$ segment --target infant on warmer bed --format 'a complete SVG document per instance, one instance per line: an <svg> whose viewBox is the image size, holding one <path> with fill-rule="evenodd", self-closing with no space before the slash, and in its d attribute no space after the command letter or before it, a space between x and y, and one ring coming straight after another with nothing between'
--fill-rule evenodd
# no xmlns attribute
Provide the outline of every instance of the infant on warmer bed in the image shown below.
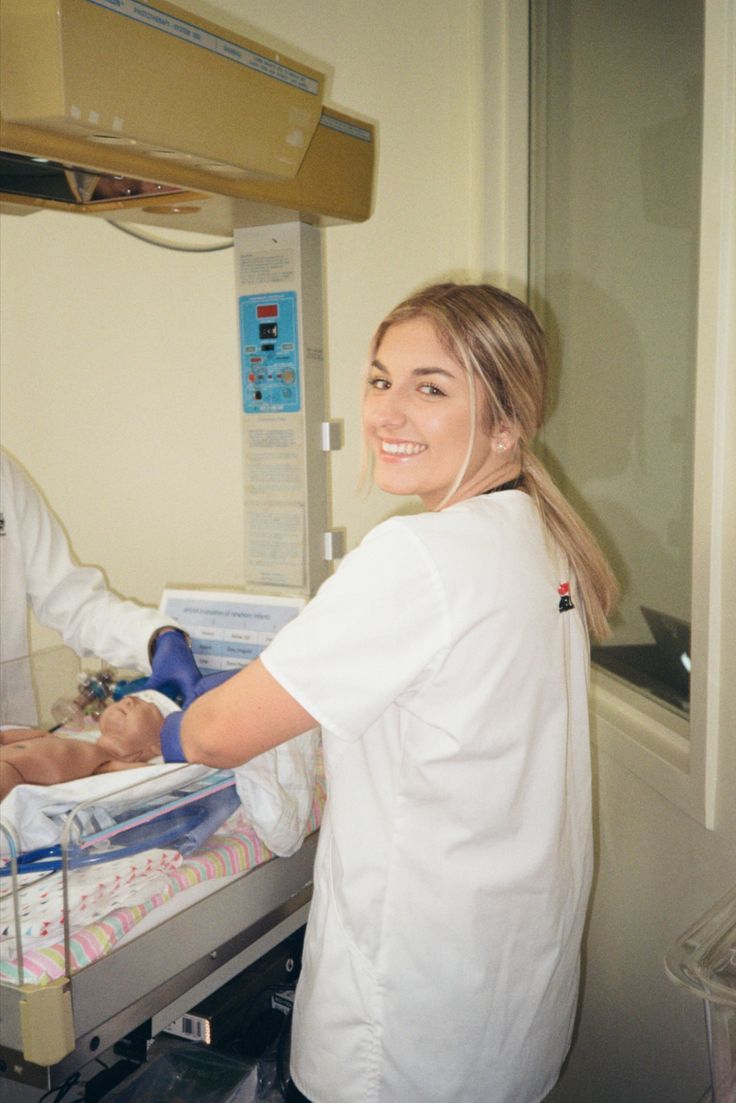
<svg viewBox="0 0 736 1103"><path fill-rule="evenodd" d="M161 761L160 734L165 716L179 708L170 698L154 690L144 690L125 697L106 708L99 719L99 735L66 734L62 735L26 728L11 728L0 731L0 801L18 784L50 785L139 766L150 761Z"/></svg>

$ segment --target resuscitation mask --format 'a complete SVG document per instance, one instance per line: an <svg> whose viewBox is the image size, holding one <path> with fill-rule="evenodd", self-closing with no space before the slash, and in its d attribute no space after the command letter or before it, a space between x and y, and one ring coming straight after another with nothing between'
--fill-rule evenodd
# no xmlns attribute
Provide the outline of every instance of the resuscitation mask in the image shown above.
<svg viewBox="0 0 736 1103"><path fill-rule="evenodd" d="M58 725L73 726L82 724L88 719L97 720L105 708L125 695L140 689L145 685L145 678L134 681L126 680L119 680L111 668L102 668L98 673L81 673L78 678L78 688L76 696L59 698L51 708L51 714Z"/></svg>

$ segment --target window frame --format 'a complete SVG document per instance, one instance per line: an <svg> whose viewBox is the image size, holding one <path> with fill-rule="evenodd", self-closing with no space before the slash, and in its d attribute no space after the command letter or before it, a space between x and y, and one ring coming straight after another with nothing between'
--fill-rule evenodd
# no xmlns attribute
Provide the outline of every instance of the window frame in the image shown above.
<svg viewBox="0 0 736 1103"><path fill-rule="evenodd" d="M731 650L730 627L723 608L733 601L733 583L728 573L736 562L736 498L727 474L734 471L736 415L734 292L736 285L736 214L733 201L736 190L736 9L733 0L705 0L703 124L696 370L692 575L692 669L689 719L660 704L596 666L591 673L592 740L599 748L705 827L716 829L720 795L725 806L725 775L719 784L719 762L723 760L729 710L726 659ZM492 118L504 112L507 123L518 114L519 72L526 72L527 133L531 132L531 1L524 6L508 0L499 5L486 0L488 67L501 62L500 72L517 76L496 79L485 89ZM517 226L515 234L505 236L498 260L510 288L529 287L530 239L535 230L530 183L531 156L527 155L525 179L517 160L508 155L487 174L491 228L498 223L499 213ZM502 58L492 33L505 30ZM494 155L487 137L486 159Z"/></svg>

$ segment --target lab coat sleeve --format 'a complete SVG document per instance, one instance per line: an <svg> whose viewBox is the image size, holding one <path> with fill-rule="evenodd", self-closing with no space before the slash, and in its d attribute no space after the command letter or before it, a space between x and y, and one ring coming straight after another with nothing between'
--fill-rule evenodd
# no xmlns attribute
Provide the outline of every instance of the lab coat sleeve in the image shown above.
<svg viewBox="0 0 736 1103"><path fill-rule="evenodd" d="M411 708L411 697L441 661L450 641L450 617L445 590L435 564L423 541L398 517L379 525L349 554L298 617L283 628L259 658L277 681L326 729L346 740L358 739L394 700Z"/></svg>
<svg viewBox="0 0 736 1103"><path fill-rule="evenodd" d="M39 494L17 466L2 454L2 489L6 547L3 551L3 596L8 605L9 634L19 639L7 638L3 627L3 658L14 658L19 655L18 640L25 642L25 607L28 600L40 622L60 633L65 643L81 655L95 655L115 666L136 668L147 673L150 669L147 652L148 640L155 629L172 622L157 611L117 597L107 589L101 572L95 568L78 566L73 562L65 535Z"/></svg>

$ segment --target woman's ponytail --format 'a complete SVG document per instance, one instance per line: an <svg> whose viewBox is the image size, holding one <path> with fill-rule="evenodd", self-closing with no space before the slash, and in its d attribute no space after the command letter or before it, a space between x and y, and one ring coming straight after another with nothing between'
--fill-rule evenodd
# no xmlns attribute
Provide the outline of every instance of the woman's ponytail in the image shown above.
<svg viewBox="0 0 736 1103"><path fill-rule="evenodd" d="M577 582L579 596L583 606L589 630L599 641L610 635L608 620L615 606L618 596L618 585L611 569L597 542L590 531L556 485L543 463L527 447L522 450L522 465L525 487L537 506L546 532L567 557Z"/></svg>

